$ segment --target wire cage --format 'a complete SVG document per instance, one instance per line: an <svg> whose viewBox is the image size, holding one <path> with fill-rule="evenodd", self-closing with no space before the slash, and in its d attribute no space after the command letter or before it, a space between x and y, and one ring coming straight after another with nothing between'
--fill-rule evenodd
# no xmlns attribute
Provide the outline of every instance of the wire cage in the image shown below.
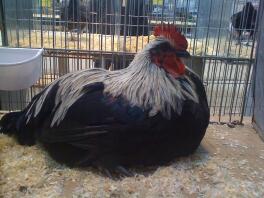
<svg viewBox="0 0 264 198"><path fill-rule="evenodd" d="M24 108L34 95L55 79L71 71L97 67L101 67L111 70L120 69L128 66L135 54L154 38L152 34L153 27L159 24L176 24L186 37L189 44L188 49L192 57L186 64L196 72L203 80L206 90L211 111L212 119L219 121L229 121L238 120L242 122L244 116L250 116L252 112L251 83L251 76L255 53L255 43L256 28L258 24L257 18L259 0L131 0L18 0L0 0L1 18L1 38L2 44L10 47L45 48L43 63L43 75L35 85L28 89L14 92L0 91L0 110L16 110ZM248 3L252 6L250 11L245 8ZM238 19L237 13L242 13L240 18Z"/></svg>

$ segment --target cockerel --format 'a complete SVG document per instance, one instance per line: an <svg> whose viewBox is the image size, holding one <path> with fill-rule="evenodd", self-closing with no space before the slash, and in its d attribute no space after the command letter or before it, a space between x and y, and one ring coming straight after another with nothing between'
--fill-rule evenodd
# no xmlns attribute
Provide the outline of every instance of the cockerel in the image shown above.
<svg viewBox="0 0 264 198"><path fill-rule="evenodd" d="M231 27L234 29L236 38L238 42L238 45L241 41L241 36L243 32L249 32L250 39L254 35L257 17L257 11L254 7L251 2L247 2L243 7L242 11L239 12L232 15L231 20ZM247 42L248 44L248 41Z"/></svg>
<svg viewBox="0 0 264 198"><path fill-rule="evenodd" d="M187 156L196 150L204 136L209 122L209 110L205 90L199 77L185 66L182 61L182 57L188 57L186 38L180 33L174 25L155 26L154 33L156 39L146 45L144 49L136 54L134 59L127 68L115 71L110 71L102 69L88 69L67 74L54 81L41 92L33 98L29 105L23 111L7 113L1 120L0 124L2 132L14 136L21 145L33 145L37 142L41 144L55 160L71 167L82 166L94 166L111 172L130 175L126 168L135 165L153 165L166 163L178 156Z"/></svg>

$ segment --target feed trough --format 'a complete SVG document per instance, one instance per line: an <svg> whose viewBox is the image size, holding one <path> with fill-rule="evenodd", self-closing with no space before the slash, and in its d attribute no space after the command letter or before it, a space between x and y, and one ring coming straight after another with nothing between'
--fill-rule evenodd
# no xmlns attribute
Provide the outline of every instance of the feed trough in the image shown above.
<svg viewBox="0 0 264 198"><path fill-rule="evenodd" d="M16 48L0 48L0 90L8 90L6 91L19 90L28 88L32 85L34 85L41 75L42 55L43 49L38 49Z"/></svg>

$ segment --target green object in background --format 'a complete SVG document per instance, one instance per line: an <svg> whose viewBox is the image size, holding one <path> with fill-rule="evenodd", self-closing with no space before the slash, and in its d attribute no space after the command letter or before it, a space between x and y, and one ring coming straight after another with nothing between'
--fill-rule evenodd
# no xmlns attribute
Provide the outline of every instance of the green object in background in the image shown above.
<svg viewBox="0 0 264 198"><path fill-rule="evenodd" d="M37 2L36 0L34 6L39 14L42 12L42 14L51 14L52 12L53 1L54 1L56 4L57 0L37 0Z"/></svg>
<svg viewBox="0 0 264 198"><path fill-rule="evenodd" d="M42 0L42 7L51 7L52 5L52 0Z"/></svg>
<svg viewBox="0 0 264 198"><path fill-rule="evenodd" d="M163 5L163 0L153 0L153 5Z"/></svg>
<svg viewBox="0 0 264 198"><path fill-rule="evenodd" d="M48 7L48 8L52 7L52 1L54 0L38 0L36 1L35 2L35 7L40 7L40 6L44 8Z"/></svg>

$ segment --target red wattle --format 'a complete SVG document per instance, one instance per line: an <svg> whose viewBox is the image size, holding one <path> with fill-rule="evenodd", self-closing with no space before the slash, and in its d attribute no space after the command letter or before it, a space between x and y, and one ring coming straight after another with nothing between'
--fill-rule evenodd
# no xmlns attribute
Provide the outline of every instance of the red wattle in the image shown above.
<svg viewBox="0 0 264 198"><path fill-rule="evenodd" d="M184 75L185 71L185 66L182 62L180 58L175 57L175 55L170 55L172 56L168 56L164 59L163 66L165 70L174 76Z"/></svg>
<svg viewBox="0 0 264 198"><path fill-rule="evenodd" d="M180 59L179 61L177 61L178 72L177 73L181 75L184 75L185 73L185 66Z"/></svg>

